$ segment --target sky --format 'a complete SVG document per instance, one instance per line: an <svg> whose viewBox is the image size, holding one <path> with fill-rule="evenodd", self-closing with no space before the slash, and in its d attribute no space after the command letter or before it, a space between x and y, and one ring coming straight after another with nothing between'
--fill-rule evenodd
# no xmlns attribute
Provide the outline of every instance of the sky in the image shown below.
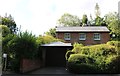
<svg viewBox="0 0 120 76"><path fill-rule="evenodd" d="M5 13L9 14L7 15L11 14L15 21L19 29L21 24L21 31L26 31L26 30L33 33L34 35L39 36L37 35L42 35L51 28L55 28L53 27L58 26L58 24L57 22L64 13L67 13L78 16L81 20L83 14L87 14L87 15L89 19L90 13L94 18L95 16L95 6L97 2L100 8L101 13L101 17L102 17L110 12L118 12L118 3L120 0L0 0L0 14L1 16L5 16Z"/></svg>

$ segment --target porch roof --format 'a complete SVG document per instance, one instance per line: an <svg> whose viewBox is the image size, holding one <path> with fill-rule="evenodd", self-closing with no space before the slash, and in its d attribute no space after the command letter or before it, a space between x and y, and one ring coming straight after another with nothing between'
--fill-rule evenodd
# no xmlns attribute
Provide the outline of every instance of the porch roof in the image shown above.
<svg viewBox="0 0 120 76"><path fill-rule="evenodd" d="M52 42L48 44L44 44L40 46L72 46L72 44L70 43L66 43L58 41L59 42Z"/></svg>

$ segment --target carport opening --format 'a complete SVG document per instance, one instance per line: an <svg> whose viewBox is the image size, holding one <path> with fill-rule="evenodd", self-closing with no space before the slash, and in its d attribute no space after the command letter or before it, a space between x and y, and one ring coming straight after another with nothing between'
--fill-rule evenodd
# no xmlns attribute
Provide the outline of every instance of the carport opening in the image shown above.
<svg viewBox="0 0 120 76"><path fill-rule="evenodd" d="M42 48L42 56L43 60L42 58L44 66L47 67L65 67L66 66L66 62L65 55L67 51L67 50L71 50L73 48L71 44L68 45L68 42L66 46L66 43L64 43L58 42L60 43L56 42L58 43L55 42L53 43L47 44L41 46ZM61 45L62 43L62 47ZM53 45L54 44L54 47Z"/></svg>

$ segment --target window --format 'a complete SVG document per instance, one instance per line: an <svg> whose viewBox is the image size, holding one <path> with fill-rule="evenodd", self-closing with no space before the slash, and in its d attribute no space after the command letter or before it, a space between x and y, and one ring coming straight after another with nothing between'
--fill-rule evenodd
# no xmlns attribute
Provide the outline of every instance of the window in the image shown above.
<svg viewBox="0 0 120 76"><path fill-rule="evenodd" d="M66 40L70 40L70 33L65 33L64 36L65 41Z"/></svg>
<svg viewBox="0 0 120 76"><path fill-rule="evenodd" d="M94 33L94 40L100 40L100 34L98 33Z"/></svg>
<svg viewBox="0 0 120 76"><path fill-rule="evenodd" d="M86 34L84 33L80 33L79 41L80 40L86 40Z"/></svg>

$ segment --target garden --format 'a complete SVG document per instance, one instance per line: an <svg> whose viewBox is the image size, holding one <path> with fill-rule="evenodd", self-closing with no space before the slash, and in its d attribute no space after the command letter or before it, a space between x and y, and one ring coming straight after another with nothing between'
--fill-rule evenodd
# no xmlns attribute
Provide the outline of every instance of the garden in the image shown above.
<svg viewBox="0 0 120 76"><path fill-rule="evenodd" d="M60 40L53 37L49 35L41 36L41 35L37 37L31 33L30 33L27 31L23 32L19 32L16 34L12 34L11 35L10 30L7 26L3 25L0 25L0 26L2 29L2 53L5 54L3 53L7 54L7 61L5 66L5 60L3 57L3 63L2 61L3 67L3 71L6 71L8 69L14 72L18 72L17 73L21 72L21 70L23 59L25 60L26 59L30 61L35 60L41 60L42 62L42 55L41 50L39 46L42 44L44 44L56 41L60 41Z"/></svg>
<svg viewBox="0 0 120 76"><path fill-rule="evenodd" d="M74 44L74 48L71 50L70 50L66 53L67 67L69 71L73 73L84 74L103 74L101 73L106 74L114 74L118 73L116 74L120 73L120 64L119 66L120 62L120 41L110 41L105 44L101 44L88 46L84 46L81 44L76 43Z"/></svg>

